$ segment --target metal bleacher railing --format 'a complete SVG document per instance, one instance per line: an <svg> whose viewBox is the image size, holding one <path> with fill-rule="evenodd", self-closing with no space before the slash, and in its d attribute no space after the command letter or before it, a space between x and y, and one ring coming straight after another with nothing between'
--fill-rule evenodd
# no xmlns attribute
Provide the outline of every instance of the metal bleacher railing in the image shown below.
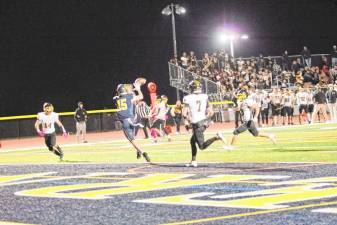
<svg viewBox="0 0 337 225"><path fill-rule="evenodd" d="M168 62L170 81L170 85L185 93L189 93L188 86L189 82L195 79L202 81L203 92L209 95L209 100L213 102L220 102L224 100L221 91L221 86L214 82L204 77L200 76L181 67ZM220 122L227 120L228 116L228 104L214 104L213 109L215 113L215 121Z"/></svg>

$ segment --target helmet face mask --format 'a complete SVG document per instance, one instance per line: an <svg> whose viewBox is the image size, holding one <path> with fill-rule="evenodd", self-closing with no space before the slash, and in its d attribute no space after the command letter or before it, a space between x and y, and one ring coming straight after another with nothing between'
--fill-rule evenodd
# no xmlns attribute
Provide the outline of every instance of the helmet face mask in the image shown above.
<svg viewBox="0 0 337 225"><path fill-rule="evenodd" d="M189 83L189 88L192 94L193 93L202 93L202 85L200 81L198 80L194 80Z"/></svg>

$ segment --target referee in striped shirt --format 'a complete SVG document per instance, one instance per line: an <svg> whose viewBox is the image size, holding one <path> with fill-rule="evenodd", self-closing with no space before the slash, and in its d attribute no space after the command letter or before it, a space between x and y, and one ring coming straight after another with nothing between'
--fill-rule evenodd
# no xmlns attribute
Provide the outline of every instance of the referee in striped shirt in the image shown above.
<svg viewBox="0 0 337 225"><path fill-rule="evenodd" d="M143 101L139 101L136 106L135 108L136 118L137 123L139 123L143 125L144 127L142 128L146 139L150 138L149 137L147 128L151 129L150 128L149 120L150 114L150 107ZM139 128L139 126L138 125L135 129L135 136L137 135Z"/></svg>

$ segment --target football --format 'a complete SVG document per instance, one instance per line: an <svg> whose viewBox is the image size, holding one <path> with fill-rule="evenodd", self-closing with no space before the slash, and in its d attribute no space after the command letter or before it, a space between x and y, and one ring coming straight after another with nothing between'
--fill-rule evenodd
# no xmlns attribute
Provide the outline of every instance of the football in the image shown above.
<svg viewBox="0 0 337 225"><path fill-rule="evenodd" d="M141 86L145 84L146 83L146 79L142 77L138 78L134 81L134 86Z"/></svg>

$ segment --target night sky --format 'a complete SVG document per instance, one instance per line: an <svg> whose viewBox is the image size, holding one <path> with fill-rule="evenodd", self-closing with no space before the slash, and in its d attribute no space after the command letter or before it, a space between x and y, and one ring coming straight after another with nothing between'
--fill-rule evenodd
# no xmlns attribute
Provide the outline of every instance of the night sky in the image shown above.
<svg viewBox="0 0 337 225"><path fill-rule="evenodd" d="M0 0L0 75L1 79L0 100L0 115L34 114L42 109L43 102L48 101L53 103L56 111L74 111L77 101L84 101L86 109L95 109L110 108L115 87L119 83L131 83L136 77L143 76L158 83L159 94L167 94L174 102L175 90L169 87L167 62L173 53L171 19L161 14L161 10L172 1L151 0L111 0L107 1L81 0L76 1L70 0L26 0ZM286 49L292 54L298 54L304 45L308 46L312 53L330 53L331 45L337 43L337 0L306 1L302 0L283 1L231 0L192 0L188 1L175 1L186 8L187 12L184 16L176 16L178 53L194 50L200 59L203 52L212 52L229 47L216 42L216 32L222 27L231 27L250 36L249 40L235 44L235 56L278 55Z"/></svg>

